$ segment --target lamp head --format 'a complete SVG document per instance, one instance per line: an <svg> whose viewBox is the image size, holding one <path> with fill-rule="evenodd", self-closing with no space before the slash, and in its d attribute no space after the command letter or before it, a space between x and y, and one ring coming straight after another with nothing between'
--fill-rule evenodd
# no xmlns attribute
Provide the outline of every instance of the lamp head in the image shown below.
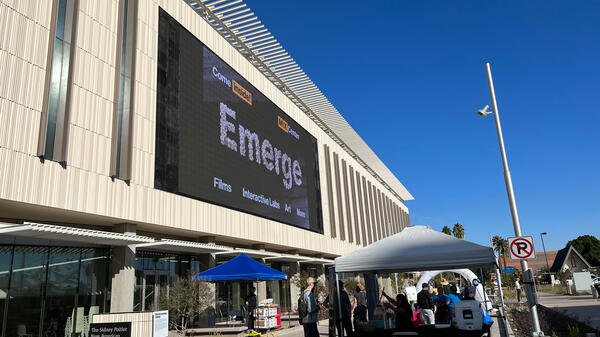
<svg viewBox="0 0 600 337"><path fill-rule="evenodd" d="M541 235L547 235L547 232L542 232Z"/></svg>
<svg viewBox="0 0 600 337"><path fill-rule="evenodd" d="M482 108L477 110L477 112L480 116L485 117L493 112L488 110L489 109L489 105L487 105Z"/></svg>

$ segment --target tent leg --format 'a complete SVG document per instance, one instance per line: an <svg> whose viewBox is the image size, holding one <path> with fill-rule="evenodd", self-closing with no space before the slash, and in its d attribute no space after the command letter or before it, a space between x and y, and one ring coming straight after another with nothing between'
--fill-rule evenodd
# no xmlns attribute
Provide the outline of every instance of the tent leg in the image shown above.
<svg viewBox="0 0 600 337"><path fill-rule="evenodd" d="M501 314L505 329L504 330L504 337L509 337L509 334L507 330L508 328L507 322L507 318L505 310L503 295L502 287L501 274L497 264L496 265L496 269L497 281L499 292L500 301L501 307Z"/></svg>
<svg viewBox="0 0 600 337"><path fill-rule="evenodd" d="M400 294L399 293L398 277L396 276L398 276L396 272L395 274L395 278L396 288L396 295Z"/></svg>
<svg viewBox="0 0 600 337"><path fill-rule="evenodd" d="M343 323L342 316L341 295L340 297L339 277L337 271L335 275L336 277L335 281L336 283L337 294L338 304L338 317L340 328L340 337L344 337Z"/></svg>
<svg viewBox="0 0 600 337"><path fill-rule="evenodd" d="M486 293L485 286L485 282L482 281L481 283L483 292L483 298L485 306L485 310L488 311L487 307L488 301L490 304L491 307L491 301L487 295ZM481 278L479 279L484 280L485 278L485 276L483 272L483 270L480 266L479 270L481 275Z"/></svg>

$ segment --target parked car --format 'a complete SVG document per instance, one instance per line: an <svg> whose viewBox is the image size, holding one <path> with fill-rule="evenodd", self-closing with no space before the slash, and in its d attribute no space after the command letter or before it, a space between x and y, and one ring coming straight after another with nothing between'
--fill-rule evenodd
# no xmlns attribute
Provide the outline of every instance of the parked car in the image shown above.
<svg viewBox="0 0 600 337"><path fill-rule="evenodd" d="M593 286L594 285L600 285L600 277L597 276L593 274L589 275L591 276Z"/></svg>

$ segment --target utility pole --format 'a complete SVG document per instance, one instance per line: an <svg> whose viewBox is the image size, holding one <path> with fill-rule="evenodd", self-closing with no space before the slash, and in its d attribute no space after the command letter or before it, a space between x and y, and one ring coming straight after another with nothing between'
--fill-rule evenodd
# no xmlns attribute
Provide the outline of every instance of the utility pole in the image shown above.
<svg viewBox="0 0 600 337"><path fill-rule="evenodd" d="M502 132L498 108L495 93L491 70L489 61L485 64L493 112L495 119L496 128L499 144L503 165L505 182L513 224L515 236L520 237L522 234L520 222L514 193L513 186L506 153ZM528 302L532 318L533 328L533 336L545 336L540 327L537 309L537 304L534 300L535 289L535 285L529 269L527 260L521 260L521 265L523 272L525 286L528 293Z"/></svg>
<svg viewBox="0 0 600 337"><path fill-rule="evenodd" d="M545 258L547 266L548 272L550 272L550 269L547 255L544 242L543 236L548 234L546 233L548 232L543 232L539 234L542 242Z"/></svg>

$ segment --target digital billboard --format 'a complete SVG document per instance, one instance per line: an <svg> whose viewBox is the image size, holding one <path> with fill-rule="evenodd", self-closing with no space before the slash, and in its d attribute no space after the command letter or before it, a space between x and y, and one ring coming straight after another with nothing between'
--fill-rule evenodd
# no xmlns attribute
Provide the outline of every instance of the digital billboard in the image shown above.
<svg viewBox="0 0 600 337"><path fill-rule="evenodd" d="M316 139L165 12L160 10L158 49L155 188L235 209L310 230L322 233L317 147Z"/></svg>

